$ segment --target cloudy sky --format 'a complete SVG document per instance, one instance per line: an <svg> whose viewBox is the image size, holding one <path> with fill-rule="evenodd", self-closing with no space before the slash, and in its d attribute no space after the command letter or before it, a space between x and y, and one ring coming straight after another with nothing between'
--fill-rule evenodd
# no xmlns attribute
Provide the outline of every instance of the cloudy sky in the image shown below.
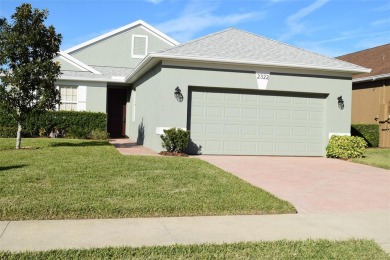
<svg viewBox="0 0 390 260"><path fill-rule="evenodd" d="M386 0L189 0L83 0L43 0L39 1L31 0L32 7L49 9L49 17L47 23L55 26L56 30L63 35L62 49L66 49L80 43L140 19L150 24L180 42L184 42L221 30L231 27L237 28L329 56L336 56L384 44L390 43L390 1ZM17 6L24 2L16 0L0 0L0 16L9 19Z"/></svg>

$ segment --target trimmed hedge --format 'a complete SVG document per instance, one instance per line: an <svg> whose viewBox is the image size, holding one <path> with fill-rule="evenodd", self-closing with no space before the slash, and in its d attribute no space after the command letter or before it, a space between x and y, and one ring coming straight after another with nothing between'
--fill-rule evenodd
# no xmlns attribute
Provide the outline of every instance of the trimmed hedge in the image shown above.
<svg viewBox="0 0 390 260"><path fill-rule="evenodd" d="M379 145L379 125L375 124L352 124L351 129L351 135L361 137L367 142L369 147L378 147Z"/></svg>
<svg viewBox="0 0 390 260"><path fill-rule="evenodd" d="M163 129L164 133L165 134L160 136L162 140L162 145L168 152L185 153L186 150L188 146L190 138L190 132L188 131L183 130L179 128L172 128L164 130Z"/></svg>
<svg viewBox="0 0 390 260"><path fill-rule="evenodd" d="M77 138L86 139L91 137L92 131L102 131L106 132L106 126L107 122L105 113L104 113L70 111L47 111L45 112L33 114L26 122L23 126L22 133L22 137L36 137L44 132L47 137L55 126L65 137L70 138ZM2 113L0 115L0 137L16 137L17 128L16 124L9 115Z"/></svg>
<svg viewBox="0 0 390 260"><path fill-rule="evenodd" d="M363 138L355 136L341 136L333 135L330 139L327 147L326 148L326 156L332 158L359 158L363 157L364 152L367 147L367 143Z"/></svg>

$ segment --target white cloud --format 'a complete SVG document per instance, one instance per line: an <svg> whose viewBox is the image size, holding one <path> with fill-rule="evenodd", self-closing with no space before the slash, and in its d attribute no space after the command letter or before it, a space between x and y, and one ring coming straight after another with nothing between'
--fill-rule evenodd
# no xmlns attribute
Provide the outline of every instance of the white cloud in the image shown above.
<svg viewBox="0 0 390 260"><path fill-rule="evenodd" d="M390 24L390 18L386 18L388 19L383 19L377 20L372 22L371 25L376 26L384 25L385 24Z"/></svg>
<svg viewBox="0 0 390 260"><path fill-rule="evenodd" d="M162 2L164 0L146 0L144 1L149 2L153 4L158 4Z"/></svg>
<svg viewBox="0 0 390 260"><path fill-rule="evenodd" d="M264 12L253 12L235 13L224 15L218 15L214 13L218 7L216 3L204 1L193 1L188 5L186 6L182 13L178 17L159 24L156 27L165 33L169 34L174 38L180 42L184 42L192 39L198 33L208 28L221 26L225 27L231 26L251 20L255 20L263 18L265 14Z"/></svg>
<svg viewBox="0 0 390 260"><path fill-rule="evenodd" d="M289 16L286 21L288 28L288 32L281 36L279 40L286 40L294 36L295 35L300 33L305 30L305 26L301 20L315 11L320 8L330 0L316 0L315 2L308 6L301 9L297 12L292 15Z"/></svg>

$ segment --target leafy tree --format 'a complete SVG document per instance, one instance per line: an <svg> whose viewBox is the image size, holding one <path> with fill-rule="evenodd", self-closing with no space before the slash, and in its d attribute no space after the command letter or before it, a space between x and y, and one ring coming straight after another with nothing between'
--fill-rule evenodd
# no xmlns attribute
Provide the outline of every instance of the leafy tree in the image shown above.
<svg viewBox="0 0 390 260"><path fill-rule="evenodd" d="M0 109L4 112L10 114L18 126L16 144L16 149L20 149L21 143L21 133L23 125L31 113L36 113L41 111L54 109L60 102L60 94L55 86L55 82L60 74L60 65L52 60L59 50L62 38L61 34L57 34L53 26L45 26L44 22L47 18L48 14L48 10L33 9L30 4L25 3L16 8L16 12L11 17L12 22L9 24L5 18L0 18L0 75L1 79L0 86Z"/></svg>

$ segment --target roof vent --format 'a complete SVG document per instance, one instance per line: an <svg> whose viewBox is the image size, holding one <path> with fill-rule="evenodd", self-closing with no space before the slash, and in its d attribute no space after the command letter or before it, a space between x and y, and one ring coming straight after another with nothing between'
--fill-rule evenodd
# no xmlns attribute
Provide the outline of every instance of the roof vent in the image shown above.
<svg viewBox="0 0 390 260"><path fill-rule="evenodd" d="M148 36L142 35L133 35L132 38L132 52L131 54L133 58L143 58L147 55L148 41Z"/></svg>

